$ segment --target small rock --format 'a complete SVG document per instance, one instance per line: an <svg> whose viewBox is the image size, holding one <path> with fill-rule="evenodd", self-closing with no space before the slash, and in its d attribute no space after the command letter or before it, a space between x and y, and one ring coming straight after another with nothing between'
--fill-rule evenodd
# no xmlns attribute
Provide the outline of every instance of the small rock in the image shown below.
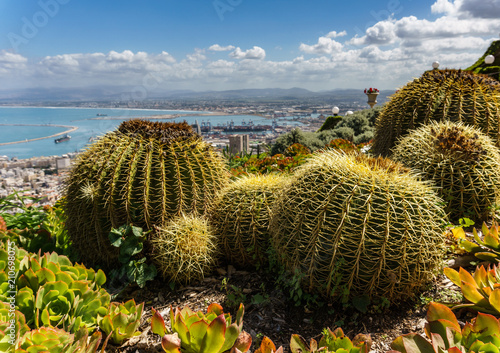
<svg viewBox="0 0 500 353"><path fill-rule="evenodd" d="M227 272L225 269L221 268L217 268L217 273L223 276L226 276Z"/></svg>
<svg viewBox="0 0 500 353"><path fill-rule="evenodd" d="M249 294L252 293L252 289L248 288L245 288L241 291L245 294Z"/></svg>
<svg viewBox="0 0 500 353"><path fill-rule="evenodd" d="M233 265L228 265L227 270L227 271L229 277L236 272L236 270Z"/></svg>

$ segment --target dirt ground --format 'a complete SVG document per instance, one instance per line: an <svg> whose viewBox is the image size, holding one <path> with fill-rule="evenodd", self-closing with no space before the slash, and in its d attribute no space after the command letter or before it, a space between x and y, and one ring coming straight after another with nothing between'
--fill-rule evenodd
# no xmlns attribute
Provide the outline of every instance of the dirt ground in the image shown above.
<svg viewBox="0 0 500 353"><path fill-rule="evenodd" d="M318 307L296 306L294 301L290 300L288 294L277 288L273 278L267 278L264 272L251 272L238 270L230 265L219 269L211 276L202 281L185 286L171 289L167 283L157 280L148 283L144 289L134 288L127 289L119 300L134 298L137 302L146 302L145 308L140 329L143 334L133 338L120 347L108 345L107 352L161 352L160 337L151 333L150 324L152 306L163 314L168 325L168 314L171 304L174 308L188 306L194 310L205 310L210 303L216 302L222 305L225 311L235 315L239 302L243 300L245 308L243 329L252 335L253 341L251 351L255 351L264 335L272 339L278 348L280 344L289 353L289 342L292 334L300 334L308 341L312 338L320 339L322 328L332 328L341 327L346 335L352 339L357 333L370 334L372 341L371 352L385 352L389 350L391 342L399 335L414 332L424 335L425 316L428 302L435 301L446 304L458 303L463 299L460 289L454 285L443 275L438 276L435 280L424 292L417 294L413 300L405 303L393 303L389 309L371 308L365 315L351 307L344 309L338 306L325 304ZM473 317L471 313L457 312L457 319L466 321Z"/></svg>

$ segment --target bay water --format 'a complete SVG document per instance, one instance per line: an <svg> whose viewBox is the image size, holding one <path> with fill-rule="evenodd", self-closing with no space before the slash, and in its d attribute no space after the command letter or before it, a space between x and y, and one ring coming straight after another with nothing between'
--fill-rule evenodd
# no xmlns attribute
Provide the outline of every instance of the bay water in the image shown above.
<svg viewBox="0 0 500 353"><path fill-rule="evenodd" d="M222 116L206 112L153 110L117 109L89 108L58 108L36 107L0 107L0 143L24 141L20 143L0 146L0 156L15 157L21 159L34 157L60 155L81 150L88 144L91 138L101 136L108 132L113 130L124 120L135 118L167 114L196 114L172 119L155 119L155 121L172 121L179 122L186 121L190 124L197 122L210 121L212 125L223 124L233 120L236 125L251 120L256 124L271 124L270 120L257 116L242 115ZM54 138L25 142L27 140L47 136L66 131L68 128L49 126L52 125L60 125L76 127L79 129L70 133L71 139L57 144L54 142Z"/></svg>

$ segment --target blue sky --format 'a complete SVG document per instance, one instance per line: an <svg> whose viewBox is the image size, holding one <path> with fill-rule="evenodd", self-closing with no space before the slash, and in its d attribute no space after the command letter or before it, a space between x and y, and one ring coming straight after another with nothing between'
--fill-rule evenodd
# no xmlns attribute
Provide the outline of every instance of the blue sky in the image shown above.
<svg viewBox="0 0 500 353"><path fill-rule="evenodd" d="M242 88L301 87L316 91L337 88L362 88L372 85L382 89L395 89L428 69L434 60L440 61L442 66L457 68L470 66L500 33L500 0L390 0L376 1L278 0L149 0L140 2L127 0L0 0L0 90L48 87L82 88L92 86L102 86L129 89L140 86L149 93L178 89L215 90Z"/></svg>

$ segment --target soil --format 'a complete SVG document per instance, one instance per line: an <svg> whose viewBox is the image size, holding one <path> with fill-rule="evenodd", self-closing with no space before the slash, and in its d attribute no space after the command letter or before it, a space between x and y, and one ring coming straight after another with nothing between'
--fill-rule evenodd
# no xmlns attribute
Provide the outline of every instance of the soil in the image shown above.
<svg viewBox="0 0 500 353"><path fill-rule="evenodd" d="M107 352L162 352L159 336L153 334L150 329L151 307L162 313L168 326L170 306L182 308L187 305L192 309L205 311L210 303L216 302L222 305L225 311L235 315L240 301L244 303L245 309L243 329L252 335L253 342L250 351L255 351L263 336L267 336L275 343L276 347L282 346L288 353L291 334L299 334L308 341L312 338L319 340L323 328L342 328L346 336L352 339L357 333L370 334L372 342L370 352L387 352L393 340L400 335L412 332L418 333L424 336L424 329L427 304L432 301L451 305L462 300L461 290L454 285L443 275L439 275L431 285L423 292L415 295L415 299L402 303L391 303L389 308L372 307L364 314L350 306L343 308L339 305L325 304L318 306L295 305L288 295L276 286L274 279L261 272L239 270L230 265L224 268L220 268L211 276L199 282L171 289L168 284L159 280L148 282L145 288L128 288L118 300L134 298L136 302L146 302L140 329L142 335L132 338L119 348L108 344ZM473 317L470 313L457 312L457 319L465 321ZM450 260L458 267L460 261Z"/></svg>

